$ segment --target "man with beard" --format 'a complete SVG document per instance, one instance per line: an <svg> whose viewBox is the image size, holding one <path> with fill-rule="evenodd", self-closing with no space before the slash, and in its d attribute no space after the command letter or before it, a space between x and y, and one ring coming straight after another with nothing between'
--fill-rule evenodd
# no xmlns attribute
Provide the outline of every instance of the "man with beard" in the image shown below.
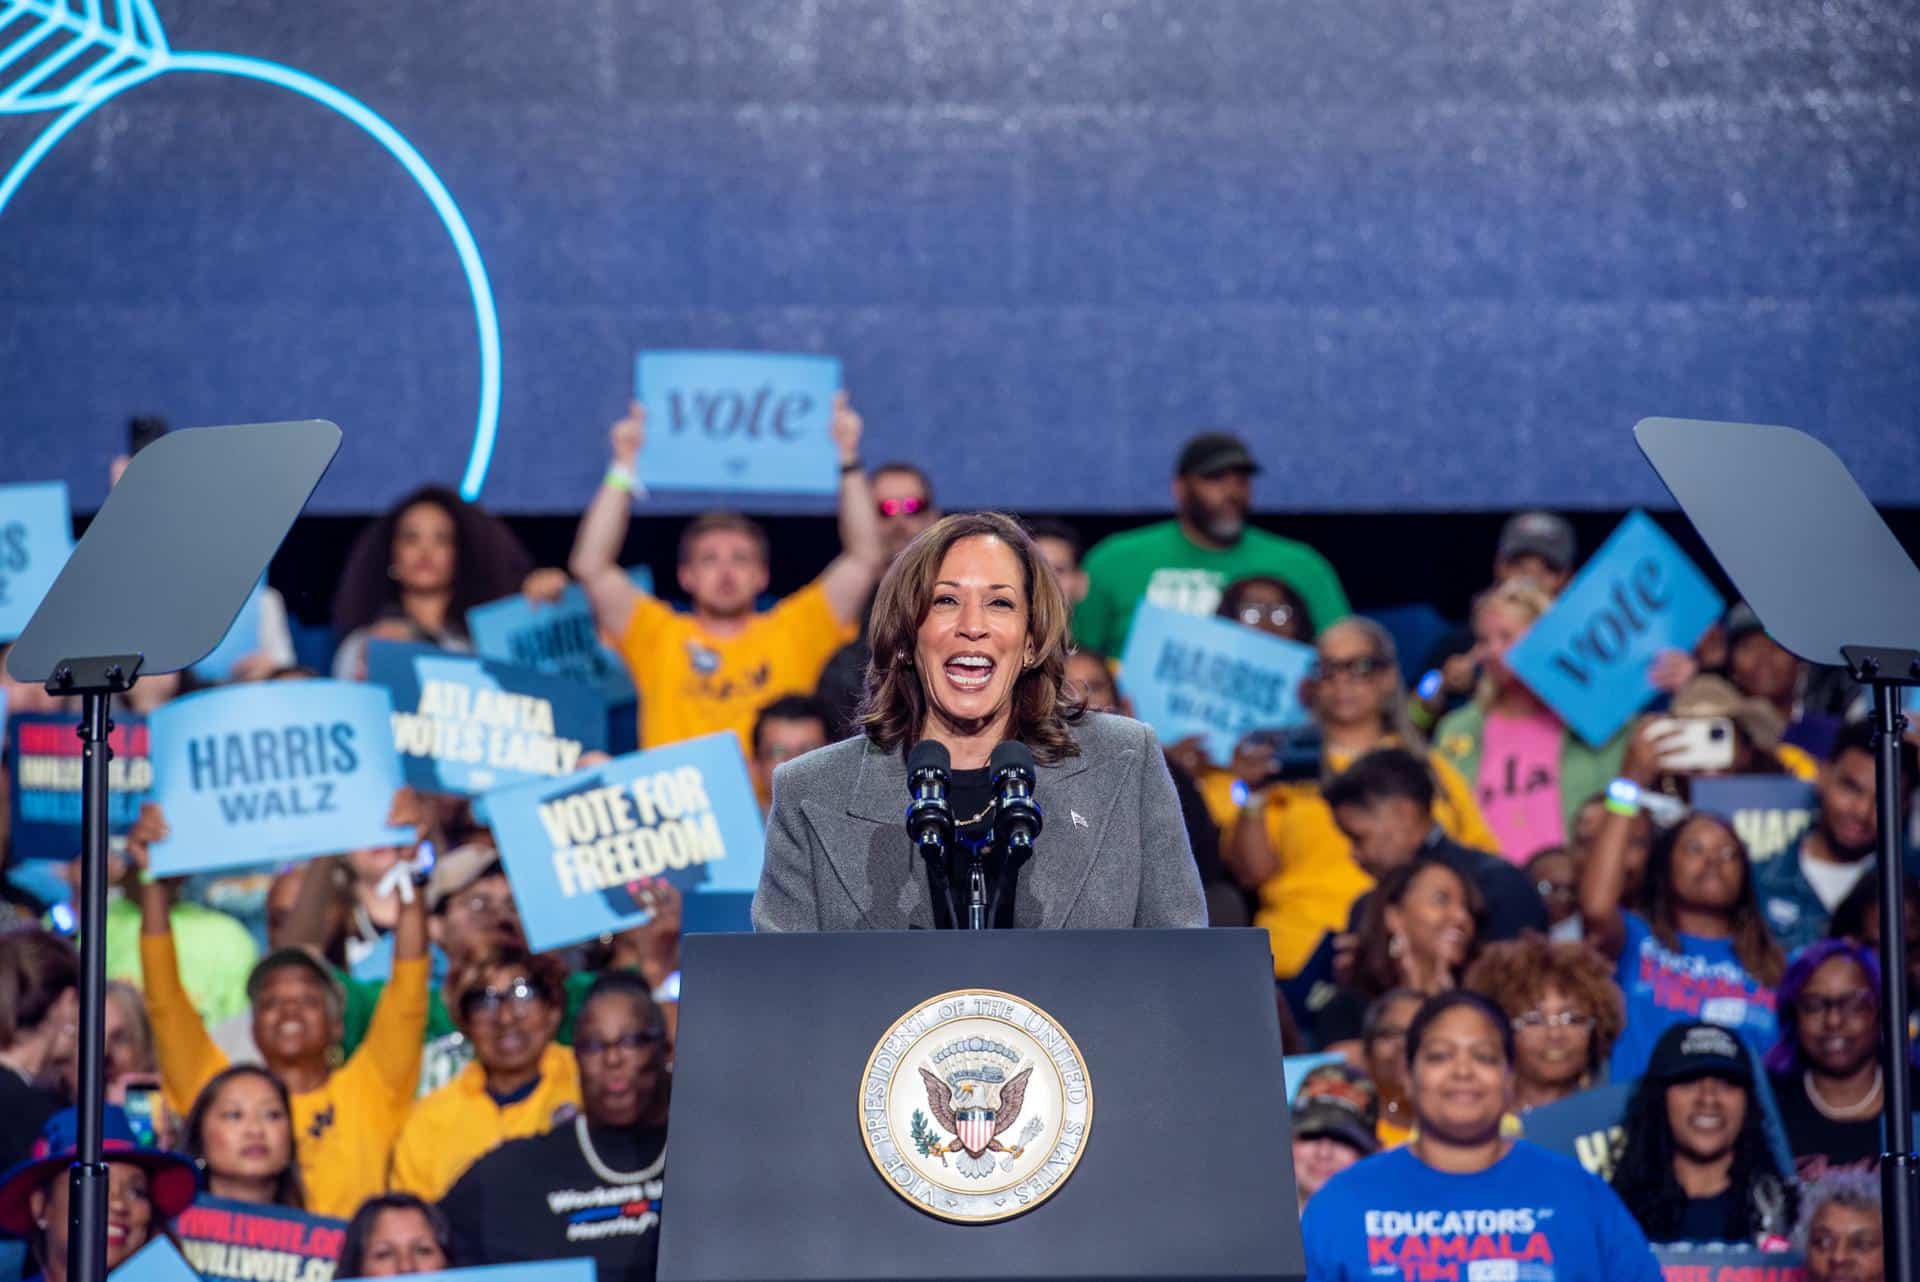
<svg viewBox="0 0 1920 1282"><path fill-rule="evenodd" d="M840 457L839 514L842 551L813 582L761 612L756 603L769 584L769 542L760 525L737 513L708 512L691 522L680 538L677 582L691 600L692 613L681 613L634 586L620 562L638 481L636 468L644 436L644 411L638 403L610 429L612 463L579 525L568 567L589 597L598 629L624 658L640 698L640 742L646 749L731 729L745 752L757 711L781 695L811 693L832 654L855 637L860 613L885 564L879 514L858 448L863 425L842 394L837 396L830 430Z"/></svg>
<svg viewBox="0 0 1920 1282"><path fill-rule="evenodd" d="M1873 874L1878 833L1873 727L1864 722L1842 728L1816 782L1818 807L1813 822L1794 844L1754 870L1755 892L1769 930L1789 955L1826 934L1833 911L1856 886ZM1902 745L1902 778L1915 778L1914 751L1911 745Z"/></svg>
<svg viewBox="0 0 1920 1282"><path fill-rule="evenodd" d="M1108 537L1089 552L1082 565L1088 580L1086 596L1075 613L1072 633L1079 644L1110 654L1122 654L1136 605L1143 599L1155 605L1197 615L1214 614L1226 583L1252 576L1272 576L1292 586L1302 596L1316 625L1322 628L1351 612L1347 598L1333 567L1314 548L1248 526L1252 475L1261 469L1240 439L1223 433L1203 433L1189 440L1181 451L1172 485L1176 518Z"/></svg>

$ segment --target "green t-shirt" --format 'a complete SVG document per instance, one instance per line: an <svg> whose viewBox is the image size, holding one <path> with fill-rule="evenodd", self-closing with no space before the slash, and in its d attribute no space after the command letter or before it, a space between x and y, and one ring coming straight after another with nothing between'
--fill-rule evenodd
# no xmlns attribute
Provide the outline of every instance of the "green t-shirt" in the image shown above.
<svg viewBox="0 0 1920 1282"><path fill-rule="evenodd" d="M169 917L184 986L202 1020L209 1028L251 1008L245 987L259 953L253 936L235 917L184 899L174 904ZM105 956L107 977L143 985L139 947L141 907L123 895L114 894L106 905Z"/></svg>
<svg viewBox="0 0 1920 1282"><path fill-rule="evenodd" d="M1135 609L1141 600L1190 614L1213 614L1226 585L1250 575L1269 575L1289 583L1305 601L1316 631L1351 613L1341 582L1329 562L1311 547L1249 526L1235 545L1222 549L1203 548L1188 539L1174 519L1110 536L1092 548L1083 561L1089 581L1088 592L1074 615L1073 632L1077 642L1117 660L1121 656Z"/></svg>

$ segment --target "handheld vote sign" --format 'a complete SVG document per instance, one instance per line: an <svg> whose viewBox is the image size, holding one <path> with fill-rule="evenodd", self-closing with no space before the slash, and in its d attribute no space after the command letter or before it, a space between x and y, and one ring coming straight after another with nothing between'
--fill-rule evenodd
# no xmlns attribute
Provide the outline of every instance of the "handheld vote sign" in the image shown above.
<svg viewBox="0 0 1920 1282"><path fill-rule="evenodd" d="M1604 1180L1611 1177L1616 1146L1623 1135L1623 1119L1636 1082L1606 1084L1580 1091L1558 1101L1525 1112L1521 1118L1525 1139L1542 1147L1575 1159L1590 1173Z"/></svg>
<svg viewBox="0 0 1920 1282"><path fill-rule="evenodd" d="M573 770L584 751L605 749L607 730L606 702L585 685L507 664L442 651L429 646L375 641L368 645L368 680L389 690L393 702L392 733L408 782L422 791L471 795L518 782L563 776Z"/></svg>
<svg viewBox="0 0 1920 1282"><path fill-rule="evenodd" d="M68 491L64 481L0 485L0 643L18 638L67 560L73 545Z"/></svg>
<svg viewBox="0 0 1920 1282"><path fill-rule="evenodd" d="M252 683L203 691L163 704L150 719L154 772L154 799L165 813L171 835L151 847L151 872L166 876L249 866L363 848L411 844L413 832L386 824L394 793L404 782L391 735L392 706L385 690L361 683L318 679Z"/></svg>
<svg viewBox="0 0 1920 1282"><path fill-rule="evenodd" d="M1222 764L1231 759L1235 745L1250 731L1298 726L1309 718L1298 691L1316 663L1315 649L1220 618L1185 614L1143 602L1136 611L1122 659L1119 682L1133 702L1135 714L1169 744L1195 734L1204 736L1209 757Z"/></svg>
<svg viewBox="0 0 1920 1282"><path fill-rule="evenodd" d="M690 924L700 915L694 905L709 897L730 896L741 929L745 929L745 908L759 882L764 852L764 826L736 735L727 731L618 758L570 776L490 793L486 798L491 823L531 947L538 952L644 924L650 914L643 901L641 882L663 877L682 890Z"/></svg>
<svg viewBox="0 0 1920 1282"><path fill-rule="evenodd" d="M147 1244L112 1270L113 1282L201 1282L200 1277L167 1237L156 1234Z"/></svg>
<svg viewBox="0 0 1920 1282"><path fill-rule="evenodd" d="M255 1282L267 1278L293 1282L330 1282L344 1239L345 1223L279 1206L202 1196L179 1217L174 1227L187 1261L204 1282Z"/></svg>
<svg viewBox="0 0 1920 1282"><path fill-rule="evenodd" d="M719 351L646 351L637 358L637 394L647 410L646 440L640 458L642 480L655 489L747 493L835 494L840 483L837 452L830 433L834 397L842 385L839 360L813 355Z"/></svg>
<svg viewBox="0 0 1920 1282"><path fill-rule="evenodd" d="M225 681L231 676L234 668L241 660L261 649L262 604L266 589L264 579L253 588L227 632L214 650L192 666L195 676L206 682Z"/></svg>
<svg viewBox="0 0 1920 1282"><path fill-rule="evenodd" d="M1654 658L1665 649L1689 650L1721 615L1725 604L1710 582L1661 528L1642 511L1630 512L1548 610L1507 653L1506 665L1539 696L1588 744L1597 747L1612 738L1657 693L1649 672Z"/></svg>
<svg viewBox="0 0 1920 1282"><path fill-rule="evenodd" d="M1811 823L1817 804L1816 784L1787 775L1699 777L1691 781L1690 794L1692 809L1721 817L1729 823L1744 842L1754 864L1771 860L1790 848Z"/></svg>
<svg viewBox="0 0 1920 1282"><path fill-rule="evenodd" d="M7 725L7 762L11 782L11 851L14 859L71 859L79 855L78 832L82 810L82 743L75 731L74 718L65 714L16 714ZM145 718L127 712L113 715L110 739L108 833L122 835L138 817L139 807L153 786L153 773L149 755L149 730Z"/></svg>
<svg viewBox="0 0 1920 1282"><path fill-rule="evenodd" d="M568 678L589 685L611 705L631 701L636 694L623 659L602 643L590 604L582 587L570 585L557 603L533 603L520 593L475 607L466 612L469 632L478 655L551 675ZM641 592L652 593L652 572L643 565L629 570L629 578Z"/></svg>

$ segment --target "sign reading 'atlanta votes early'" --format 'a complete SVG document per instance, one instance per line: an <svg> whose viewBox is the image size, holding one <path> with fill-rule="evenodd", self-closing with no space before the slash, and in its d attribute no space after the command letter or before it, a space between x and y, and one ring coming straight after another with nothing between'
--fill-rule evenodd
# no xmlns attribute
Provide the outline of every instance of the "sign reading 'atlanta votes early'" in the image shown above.
<svg viewBox="0 0 1920 1282"><path fill-rule="evenodd" d="M728 731L614 759L561 780L546 780L486 794L486 806L530 944L538 952L644 923L650 915L640 892L645 881L665 877L689 898L720 893L750 894L758 884L764 853L764 827L736 736Z"/></svg>
<svg viewBox="0 0 1920 1282"><path fill-rule="evenodd" d="M368 680L389 690L393 700L392 734L410 784L425 792L475 794L506 785L571 773L586 750L604 750L607 739L606 703L584 685L505 664L445 652L429 646L374 641L368 645Z"/></svg>
<svg viewBox="0 0 1920 1282"><path fill-rule="evenodd" d="M365 683L316 679L249 683L199 692L161 705L150 719L156 800L166 814L170 836L151 847L152 872L168 876L412 842L410 830L388 827L386 819L402 777L390 732L391 706L386 690Z"/></svg>

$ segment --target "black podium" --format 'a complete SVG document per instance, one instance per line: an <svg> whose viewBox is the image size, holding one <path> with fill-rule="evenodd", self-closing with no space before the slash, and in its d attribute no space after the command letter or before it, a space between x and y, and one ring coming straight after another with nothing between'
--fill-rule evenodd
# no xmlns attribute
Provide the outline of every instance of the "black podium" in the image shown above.
<svg viewBox="0 0 1920 1282"><path fill-rule="evenodd" d="M1303 1273L1268 940L1260 930L934 932L691 936L686 939L659 1274L660 1282L772 1282L782 1280L1298 1279ZM962 1200L993 1218L965 1223L947 1217ZM894 1114L883 1117L880 1083L898 1081ZM965 1017L1005 1014L1000 1026Z"/></svg>

